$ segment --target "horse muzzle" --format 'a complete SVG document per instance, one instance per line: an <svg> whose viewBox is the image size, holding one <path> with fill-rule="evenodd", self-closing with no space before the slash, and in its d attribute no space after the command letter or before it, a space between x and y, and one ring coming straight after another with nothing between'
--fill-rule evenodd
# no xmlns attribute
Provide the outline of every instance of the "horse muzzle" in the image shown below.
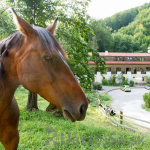
<svg viewBox="0 0 150 150"><path fill-rule="evenodd" d="M85 119L86 114L87 106L86 104L82 104L79 108L80 109L76 110L75 109L70 107L68 108L63 109L63 114L65 118L71 120L73 122L77 121L81 121Z"/></svg>

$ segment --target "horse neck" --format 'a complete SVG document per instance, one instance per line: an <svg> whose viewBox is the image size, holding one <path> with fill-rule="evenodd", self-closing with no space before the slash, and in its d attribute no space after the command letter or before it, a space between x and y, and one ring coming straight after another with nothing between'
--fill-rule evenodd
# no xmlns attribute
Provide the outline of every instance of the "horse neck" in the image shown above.
<svg viewBox="0 0 150 150"><path fill-rule="evenodd" d="M0 118L1 116L1 115L7 108L8 107L11 105L11 102L13 98L15 91L17 88L19 84L12 78L6 75L6 76L3 77L5 78L0 78Z"/></svg>

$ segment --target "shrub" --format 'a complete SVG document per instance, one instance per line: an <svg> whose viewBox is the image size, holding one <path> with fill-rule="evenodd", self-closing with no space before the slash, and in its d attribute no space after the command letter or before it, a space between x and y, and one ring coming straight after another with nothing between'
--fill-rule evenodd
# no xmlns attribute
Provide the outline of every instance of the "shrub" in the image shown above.
<svg viewBox="0 0 150 150"><path fill-rule="evenodd" d="M144 101L146 105L146 107L150 108L150 91L149 93L145 93L143 96Z"/></svg>
<svg viewBox="0 0 150 150"><path fill-rule="evenodd" d="M109 101L111 99L109 95L102 95L101 93L100 98L102 101Z"/></svg>
<svg viewBox="0 0 150 150"><path fill-rule="evenodd" d="M103 79L102 81L102 85L108 85L108 80L107 79Z"/></svg>
<svg viewBox="0 0 150 150"><path fill-rule="evenodd" d="M93 85L93 89L96 90L101 90L102 88L102 87L101 83L97 82L94 82Z"/></svg>
<svg viewBox="0 0 150 150"><path fill-rule="evenodd" d="M149 84L150 84L150 77L146 77L146 83Z"/></svg>
<svg viewBox="0 0 150 150"><path fill-rule="evenodd" d="M116 75L115 75L111 76L112 77L108 80L108 84L111 85L116 85Z"/></svg>
<svg viewBox="0 0 150 150"><path fill-rule="evenodd" d="M132 87L134 86L134 81L132 80L130 80L130 85L129 83L130 87Z"/></svg>
<svg viewBox="0 0 150 150"><path fill-rule="evenodd" d="M123 82L122 80L122 85L128 85L128 80L124 80Z"/></svg>

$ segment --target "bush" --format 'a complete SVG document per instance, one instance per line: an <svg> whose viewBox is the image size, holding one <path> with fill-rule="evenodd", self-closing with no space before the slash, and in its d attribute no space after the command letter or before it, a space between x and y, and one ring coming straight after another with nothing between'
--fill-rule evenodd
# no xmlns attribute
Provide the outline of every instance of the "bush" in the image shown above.
<svg viewBox="0 0 150 150"><path fill-rule="evenodd" d="M96 90L101 90L102 88L102 87L101 83L97 82L94 82L93 85L93 89Z"/></svg>
<svg viewBox="0 0 150 150"><path fill-rule="evenodd" d="M102 95L101 93L100 98L102 101L109 101L111 99L109 95Z"/></svg>
<svg viewBox="0 0 150 150"><path fill-rule="evenodd" d="M103 79L102 81L102 85L108 85L108 80L107 79Z"/></svg>
<svg viewBox="0 0 150 150"><path fill-rule="evenodd" d="M144 101L146 105L146 107L150 108L150 91L149 93L145 93L143 96Z"/></svg>
<svg viewBox="0 0 150 150"><path fill-rule="evenodd" d="M124 80L123 82L122 80L122 85L128 85L128 80Z"/></svg>
<svg viewBox="0 0 150 150"><path fill-rule="evenodd" d="M150 77L146 77L146 84L150 84Z"/></svg>
<svg viewBox="0 0 150 150"><path fill-rule="evenodd" d="M108 84L111 85L116 85L116 75L112 75L110 79L108 80Z"/></svg>
<svg viewBox="0 0 150 150"><path fill-rule="evenodd" d="M134 86L134 81L132 80L130 80L130 85L129 83L130 87L132 87Z"/></svg>

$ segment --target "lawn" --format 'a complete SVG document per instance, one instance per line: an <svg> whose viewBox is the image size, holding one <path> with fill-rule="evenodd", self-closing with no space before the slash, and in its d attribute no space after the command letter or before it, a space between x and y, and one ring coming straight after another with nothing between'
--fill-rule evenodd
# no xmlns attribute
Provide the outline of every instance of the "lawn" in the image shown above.
<svg viewBox="0 0 150 150"><path fill-rule="evenodd" d="M91 102L88 109L86 118L84 121L73 123L70 121L63 118L54 116L46 112L45 110L48 105L47 101L40 97L38 97L38 103L39 111L33 112L26 111L25 108L27 101L27 97L28 91L20 86L16 91L15 96L19 105L20 111L20 121L19 125L20 141L19 145L18 150L69 150L67 149L74 150L80 150L78 149L87 150L128 150L139 149L148 150L150 143L150 138L140 134L129 131L120 127L116 127L109 123L105 117L101 113L97 105L96 106L97 100L97 93L87 93L87 96L90 98ZM108 104L111 99L108 95L101 95L101 97L103 104ZM0 150L4 149L0 143ZM80 140L79 141L78 131L80 136ZM78 128L77 132L76 124ZM81 140L81 145L80 143Z"/></svg>

